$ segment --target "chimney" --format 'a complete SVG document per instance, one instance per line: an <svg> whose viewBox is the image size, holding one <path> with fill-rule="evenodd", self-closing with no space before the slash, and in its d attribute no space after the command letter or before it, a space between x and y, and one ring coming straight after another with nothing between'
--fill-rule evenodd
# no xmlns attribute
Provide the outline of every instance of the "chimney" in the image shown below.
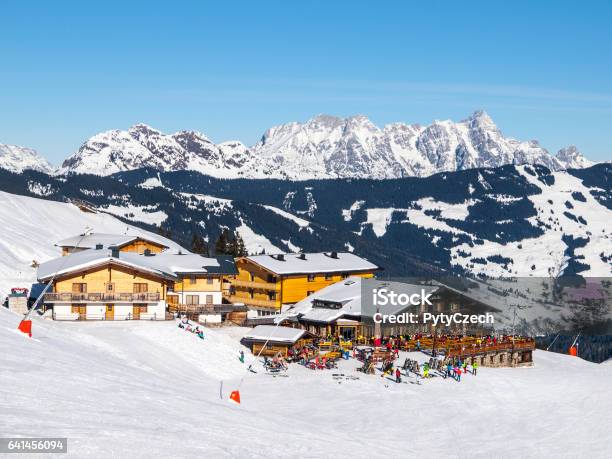
<svg viewBox="0 0 612 459"><path fill-rule="evenodd" d="M336 251L332 251L330 254L330 257L334 259L338 259L338 253Z"/></svg>
<svg viewBox="0 0 612 459"><path fill-rule="evenodd" d="M111 246L109 248L111 252L111 257L118 258L119 258L119 248L116 246Z"/></svg>
<svg viewBox="0 0 612 459"><path fill-rule="evenodd" d="M96 244L95 249L98 250L102 250L103 248L103 244Z"/></svg>
<svg viewBox="0 0 612 459"><path fill-rule="evenodd" d="M144 250L144 256L152 256L151 250L147 248L147 249Z"/></svg>
<svg viewBox="0 0 612 459"><path fill-rule="evenodd" d="M306 260L306 255L304 253L300 253L298 257L298 258L302 260Z"/></svg>
<svg viewBox="0 0 612 459"><path fill-rule="evenodd" d="M285 261L285 259L284 254L278 254L277 256L277 260L280 261Z"/></svg>

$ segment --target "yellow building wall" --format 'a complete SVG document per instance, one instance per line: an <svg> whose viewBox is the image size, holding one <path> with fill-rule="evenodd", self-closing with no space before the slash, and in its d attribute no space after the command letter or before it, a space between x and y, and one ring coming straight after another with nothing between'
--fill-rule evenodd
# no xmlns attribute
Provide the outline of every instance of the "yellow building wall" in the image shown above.
<svg viewBox="0 0 612 459"><path fill-rule="evenodd" d="M237 260L236 265L238 272L236 279L243 281L251 281L251 274L253 274L253 282L270 282L269 276L274 276L270 272L265 270L258 265L255 264L243 259L244 260Z"/></svg>
<svg viewBox="0 0 612 459"><path fill-rule="evenodd" d="M308 280L308 275L295 275L282 278L282 285L281 289L282 295L282 304L288 304L300 301L308 296L308 292L315 292L334 283L341 281L345 278L342 274L332 274L327 280L324 274L316 274L313 282ZM374 276L373 272L346 272L344 276L357 276L365 278L370 278Z"/></svg>
<svg viewBox="0 0 612 459"><path fill-rule="evenodd" d="M107 284L113 281L115 293L134 293L134 283L147 283L148 293L160 293L162 299L165 299L165 284L163 280L141 273L113 266L114 267L106 267L84 272L57 280L54 285L54 292L59 293L72 293L72 283L83 283L87 284L87 293L103 293L107 292Z"/></svg>
<svg viewBox="0 0 612 459"><path fill-rule="evenodd" d="M284 276L278 276L245 259L241 259L236 262L238 273L236 279L240 281L271 283L270 275L276 278L276 297L275 304L277 308L281 308L281 304L290 304L300 301L308 296L308 292L315 292L334 283L338 282L349 276L357 276L368 278L374 277L374 272L353 272L349 271L341 273L337 273L331 274L327 279L325 274L321 273L315 275L315 280L309 283L307 274L303 274ZM268 295L266 290L259 289L255 287L241 286L234 285L235 292L234 296L240 299L243 299L246 304L251 299L268 301ZM253 296L250 295L250 289L253 289Z"/></svg>
<svg viewBox="0 0 612 459"><path fill-rule="evenodd" d="M137 240L120 248L120 252L136 252L142 255L147 248L153 253L159 253L163 251L163 247L162 246L145 241Z"/></svg>
<svg viewBox="0 0 612 459"><path fill-rule="evenodd" d="M212 277L213 280L211 284L209 284L207 279L211 276L197 276L196 274L195 283L191 283L190 276L184 276L180 281L175 281L174 286L175 292L179 292L184 291L184 292L195 291L199 292L214 291L221 291L221 276L216 276Z"/></svg>

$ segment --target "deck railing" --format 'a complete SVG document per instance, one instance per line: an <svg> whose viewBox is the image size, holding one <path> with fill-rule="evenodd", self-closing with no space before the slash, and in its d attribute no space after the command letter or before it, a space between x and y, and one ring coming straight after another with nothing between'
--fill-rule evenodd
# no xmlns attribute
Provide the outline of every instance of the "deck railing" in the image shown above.
<svg viewBox="0 0 612 459"><path fill-rule="evenodd" d="M263 307L271 309L278 309L276 300L269 300L257 299L239 296L232 295L228 297L229 301L233 303L243 303L248 305L255 306Z"/></svg>
<svg viewBox="0 0 612 459"><path fill-rule="evenodd" d="M154 302L159 301L161 297L160 293L91 293L75 293L69 292L67 293L46 293L44 297L44 302L102 302L106 303L111 302Z"/></svg>
<svg viewBox="0 0 612 459"><path fill-rule="evenodd" d="M256 289L271 290L277 290L277 284L268 282L260 281L247 281L235 279L230 282L232 286L239 287L243 287Z"/></svg>
<svg viewBox="0 0 612 459"><path fill-rule="evenodd" d="M224 304L206 304L202 305L176 304L168 304L168 311L172 313L202 314L214 314L234 312L243 312L248 309L242 305Z"/></svg>

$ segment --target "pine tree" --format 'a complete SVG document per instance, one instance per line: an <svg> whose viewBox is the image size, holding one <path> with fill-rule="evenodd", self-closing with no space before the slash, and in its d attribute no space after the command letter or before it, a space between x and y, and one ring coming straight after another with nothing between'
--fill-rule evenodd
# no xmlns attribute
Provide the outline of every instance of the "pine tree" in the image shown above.
<svg viewBox="0 0 612 459"><path fill-rule="evenodd" d="M215 243L215 253L219 255L228 254L229 244L229 231L225 228L221 233L217 239Z"/></svg>
<svg viewBox="0 0 612 459"><path fill-rule="evenodd" d="M248 255L244 242L240 234L238 232L235 237L235 240L233 253L234 257L242 257Z"/></svg>
<svg viewBox="0 0 612 459"><path fill-rule="evenodd" d="M204 255L209 255L208 245L207 244L202 236L194 232L192 236L191 247L191 252Z"/></svg>

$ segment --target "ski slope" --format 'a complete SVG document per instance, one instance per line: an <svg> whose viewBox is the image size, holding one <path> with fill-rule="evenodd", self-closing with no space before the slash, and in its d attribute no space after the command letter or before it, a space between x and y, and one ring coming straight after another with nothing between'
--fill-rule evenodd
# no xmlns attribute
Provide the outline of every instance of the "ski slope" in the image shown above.
<svg viewBox="0 0 612 459"><path fill-rule="evenodd" d="M508 457L609 457L612 403L610 393L612 365L598 365L567 356L536 351L534 368L506 369L480 368L478 376L465 375L461 383L435 378L417 386L410 377L407 384L396 384L379 376L366 376L355 372L356 361L341 362L339 373L361 376L359 380L333 380L331 371L312 371L292 364L286 378L275 378L260 372L247 374L238 359L240 328L206 330L204 342L170 322L64 323L35 318L33 340L15 331L20 317L0 307L0 432L5 436L68 436L68 457L87 458L214 457L265 458L288 457ZM241 406L227 401L228 392L238 387L243 376ZM224 398L220 399L221 380Z"/></svg>
<svg viewBox="0 0 612 459"><path fill-rule="evenodd" d="M90 227L97 233L133 234L153 237L159 241L160 236L127 224L112 216L104 213L88 213L71 204L34 198L12 194L0 191L0 220L2 224L2 235L0 239L0 302L13 286L30 288L31 284L36 281L36 269L31 266L34 260L40 263L59 256L62 251L54 245L57 241L83 233L86 227ZM179 246L171 241L163 240L170 248L178 250Z"/></svg>

